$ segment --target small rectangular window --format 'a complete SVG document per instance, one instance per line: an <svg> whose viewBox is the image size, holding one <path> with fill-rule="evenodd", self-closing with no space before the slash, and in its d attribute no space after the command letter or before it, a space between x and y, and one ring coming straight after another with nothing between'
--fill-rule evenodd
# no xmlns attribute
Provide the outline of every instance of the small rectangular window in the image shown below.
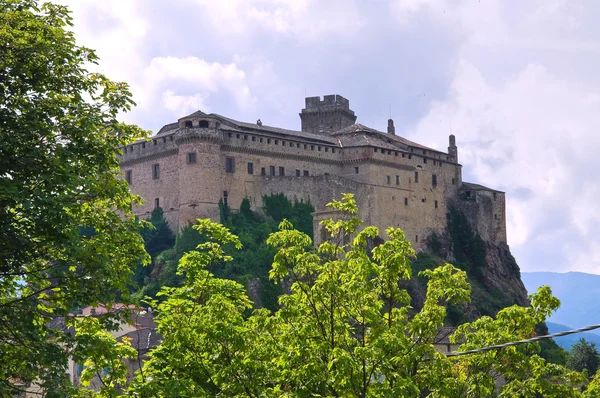
<svg viewBox="0 0 600 398"><path fill-rule="evenodd" d="M415 172L415 183L418 183L419 181L419 173L417 172Z"/></svg>
<svg viewBox="0 0 600 398"><path fill-rule="evenodd" d="M416 241L416 243L418 243L418 240L419 238L417 234L415 239Z"/></svg>
<svg viewBox="0 0 600 398"><path fill-rule="evenodd" d="M388 174L388 176L386 176L386 181L388 185L391 183L391 178Z"/></svg>
<svg viewBox="0 0 600 398"><path fill-rule="evenodd" d="M304 176L309 176L309 171L308 170L304 170L303 172Z"/></svg>
<svg viewBox="0 0 600 398"><path fill-rule="evenodd" d="M438 202L436 199L434 202L434 206L437 210L438 206Z"/></svg>
<svg viewBox="0 0 600 398"><path fill-rule="evenodd" d="M163 137L163 143L166 143L166 137Z"/></svg>
<svg viewBox="0 0 600 398"><path fill-rule="evenodd" d="M375 148L373 149L374 153L377 153L377 148Z"/></svg>
<svg viewBox="0 0 600 398"><path fill-rule="evenodd" d="M493 200L496 200L497 199L497 195L496 192L493 192Z"/></svg>
<svg viewBox="0 0 600 398"><path fill-rule="evenodd" d="M153 179L159 179L160 177L160 165L158 164L154 164L152 167L152 173Z"/></svg>
<svg viewBox="0 0 600 398"><path fill-rule="evenodd" d="M437 175L433 174L432 177L432 186L435 187L437 186Z"/></svg>
<svg viewBox="0 0 600 398"><path fill-rule="evenodd" d="M402 153L402 158L405 158L405 153Z"/></svg>
<svg viewBox="0 0 600 398"><path fill-rule="evenodd" d="M409 154L408 159L412 159L412 154Z"/></svg>
<svg viewBox="0 0 600 398"><path fill-rule="evenodd" d="M256 137L254 136L252 136L251 139L253 142L256 141Z"/></svg>
<svg viewBox="0 0 600 398"><path fill-rule="evenodd" d="M270 144L271 143L271 139L269 137L267 140L267 144Z"/></svg>
<svg viewBox="0 0 600 398"><path fill-rule="evenodd" d="M264 176L266 175L266 169L267 168L263 167L261 169L261 175Z"/></svg>
<svg viewBox="0 0 600 398"><path fill-rule="evenodd" d="M275 139L274 142L275 145L278 145L279 140Z"/></svg>
<svg viewBox="0 0 600 398"><path fill-rule="evenodd" d="M332 148L332 153L335 153L335 148Z"/></svg>
<svg viewBox="0 0 600 398"><path fill-rule="evenodd" d="M357 166L355 167L354 168L355 174L359 174L359 167Z"/></svg>
<svg viewBox="0 0 600 398"><path fill-rule="evenodd" d="M127 183L130 185L132 184L132 170L127 170L125 173L125 178Z"/></svg>
<svg viewBox="0 0 600 398"><path fill-rule="evenodd" d="M299 177L301 176L301 171L298 169L296 169L296 176Z"/></svg>
<svg viewBox="0 0 600 398"><path fill-rule="evenodd" d="M396 157L398 156L398 152L396 150L394 153L395 158Z"/></svg>
<svg viewBox="0 0 600 398"><path fill-rule="evenodd" d="M244 135L244 140L247 140L248 138L248 136L246 135Z"/></svg>
<svg viewBox="0 0 600 398"><path fill-rule="evenodd" d="M160 200L159 198L155 198L154 204L155 204L154 208L156 209L160 207Z"/></svg>
<svg viewBox="0 0 600 398"><path fill-rule="evenodd" d="M248 174L253 174L253 164L254 163L248 162L247 166Z"/></svg>
<svg viewBox="0 0 600 398"><path fill-rule="evenodd" d="M452 185L455 185L455 180L453 177L451 181Z"/></svg>
<svg viewBox="0 0 600 398"><path fill-rule="evenodd" d="M285 141L282 141L282 146L285 146L286 145Z"/></svg>
<svg viewBox="0 0 600 398"><path fill-rule="evenodd" d="M144 142L142 142L142 149L144 149L146 145L146 143Z"/></svg>
<svg viewBox="0 0 600 398"><path fill-rule="evenodd" d="M234 171L235 164L234 162L234 158L230 157L226 157L226 164L225 166L226 172L231 173L235 172Z"/></svg>
<svg viewBox="0 0 600 398"><path fill-rule="evenodd" d="M426 164L427 164L427 158L423 158L423 163Z"/></svg>
<svg viewBox="0 0 600 398"><path fill-rule="evenodd" d="M153 140L153 145L157 145L157 140Z"/></svg>
<svg viewBox="0 0 600 398"><path fill-rule="evenodd" d="M195 164L196 162L196 154L195 152L191 152L187 154L187 160L188 164Z"/></svg>
<svg viewBox="0 0 600 398"><path fill-rule="evenodd" d="M325 152L328 152L328 149L330 148L326 147L325 148Z"/></svg>
<svg viewBox="0 0 600 398"><path fill-rule="evenodd" d="M228 206L228 191L223 191L223 202L224 206Z"/></svg>
<svg viewBox="0 0 600 398"><path fill-rule="evenodd" d="M236 134L236 138L239 139L240 138L240 134Z"/></svg>
<svg viewBox="0 0 600 398"><path fill-rule="evenodd" d="M311 150L315 151L314 150L315 146L313 145L311 145Z"/></svg>
<svg viewBox="0 0 600 398"><path fill-rule="evenodd" d="M318 146L318 151L321 151L321 146Z"/></svg>
<svg viewBox="0 0 600 398"><path fill-rule="evenodd" d="M404 203L406 207L408 204L408 198L404 198Z"/></svg>
<svg viewBox="0 0 600 398"><path fill-rule="evenodd" d="M228 137L231 138L232 138L232 133L228 133Z"/></svg>
<svg viewBox="0 0 600 398"><path fill-rule="evenodd" d="M303 146L303 149L307 150L305 149L307 149L307 145L305 143Z"/></svg>
<svg viewBox="0 0 600 398"><path fill-rule="evenodd" d="M497 220L497 214L494 214L494 219Z"/></svg>
<svg viewBox="0 0 600 398"><path fill-rule="evenodd" d="M396 185L400 185L400 176L398 175L396 175Z"/></svg>
<svg viewBox="0 0 600 398"><path fill-rule="evenodd" d="M284 167L279 167L279 176L283 176L285 175L285 171Z"/></svg>
<svg viewBox="0 0 600 398"><path fill-rule="evenodd" d="M261 143L263 143L263 139L261 136L259 139L260 144Z"/></svg>
<svg viewBox="0 0 600 398"><path fill-rule="evenodd" d="M270 166L270 174L271 176L275 176L275 166Z"/></svg>

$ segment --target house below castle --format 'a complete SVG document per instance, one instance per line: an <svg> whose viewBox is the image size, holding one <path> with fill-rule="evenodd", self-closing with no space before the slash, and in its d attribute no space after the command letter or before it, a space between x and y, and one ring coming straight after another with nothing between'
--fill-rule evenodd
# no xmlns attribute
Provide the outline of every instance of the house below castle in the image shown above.
<svg viewBox="0 0 600 398"><path fill-rule="evenodd" d="M255 209L261 208L263 195L283 193L290 199L310 201L315 208L314 218L317 229L318 222L331 214L325 204L347 192L354 193L364 225L373 225L379 228L382 235L387 227L401 227L415 248L422 248L431 233L445 230L448 207L456 204L467 214L484 240L491 242L506 243L505 194L479 185L463 183L455 138L450 134L448 152L429 148L396 135L393 121L389 119L386 133L356 123L356 116L349 106L349 101L340 95L327 95L322 100L318 97L306 98L306 107L300 112L301 130L297 131L263 125L259 119L256 123L240 122L220 115L195 112L161 128L149 141L140 141L124 148L120 166L133 192L145 198L143 206L134 208L134 214L145 219L155 207L161 207L169 224L174 229L184 226L198 218L209 218L219 222L219 200L236 210L246 197ZM319 243L324 238L320 231L315 231L315 242Z"/></svg>

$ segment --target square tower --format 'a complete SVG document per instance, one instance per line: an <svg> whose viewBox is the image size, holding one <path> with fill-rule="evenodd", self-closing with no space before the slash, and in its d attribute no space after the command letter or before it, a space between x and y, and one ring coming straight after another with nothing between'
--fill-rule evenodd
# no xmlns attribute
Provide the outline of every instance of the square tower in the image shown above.
<svg viewBox="0 0 600 398"><path fill-rule="evenodd" d="M305 108L300 112L301 124L301 132L318 133L323 132L330 133L352 125L356 122L357 117L349 107L349 100L339 95L325 95L322 101L319 97L309 97L305 98Z"/></svg>

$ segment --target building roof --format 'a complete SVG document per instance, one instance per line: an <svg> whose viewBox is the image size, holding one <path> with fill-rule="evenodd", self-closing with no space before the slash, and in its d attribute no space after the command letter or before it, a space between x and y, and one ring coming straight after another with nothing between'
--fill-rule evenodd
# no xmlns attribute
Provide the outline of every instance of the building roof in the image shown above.
<svg viewBox="0 0 600 398"><path fill-rule="evenodd" d="M162 336L158 334L155 328L141 328L143 329L138 329L125 334L117 339L119 341L123 341L123 338L128 338L131 345L135 350L142 354L144 354L153 348L157 347L162 340Z"/></svg>
<svg viewBox="0 0 600 398"><path fill-rule="evenodd" d="M332 132L324 132L318 134L252 123L242 122L214 113L206 114L201 111L197 111L180 119L195 117L210 117L220 120L222 124L222 128L230 131L243 132L247 132L251 131L309 140L342 147L367 146L374 146L399 151L408 151L410 147L422 149L437 153L446 153L417 143L400 136L376 130L358 123L346 127ZM179 123L171 123L164 126L158 131L157 135L165 134L178 129Z"/></svg>
<svg viewBox="0 0 600 398"><path fill-rule="evenodd" d="M462 185L461 190L475 190L473 191L483 190L501 193L505 192L501 191L483 186L483 185L465 182L463 182Z"/></svg>
<svg viewBox="0 0 600 398"><path fill-rule="evenodd" d="M418 144L403 137L377 130L358 123L330 133L333 136L339 137L340 136L346 137L350 135L354 135L362 133L363 135L372 137L372 139L377 139L382 142L398 144L407 147L414 147L427 150L438 153L443 153L441 151Z"/></svg>
<svg viewBox="0 0 600 398"><path fill-rule="evenodd" d="M438 330L438 331L436 336L433 341L433 344L454 344L450 342L450 341L449 337L456 331L456 327L443 327ZM460 341L459 344L461 343Z"/></svg>
<svg viewBox="0 0 600 398"><path fill-rule="evenodd" d="M238 128L277 134L282 135L301 138L307 138L311 140L319 141L330 144L338 145L338 141L330 136L323 134L317 134L287 129L264 125L259 125L255 123L249 123L237 121L217 114L210 114L213 116L231 124Z"/></svg>

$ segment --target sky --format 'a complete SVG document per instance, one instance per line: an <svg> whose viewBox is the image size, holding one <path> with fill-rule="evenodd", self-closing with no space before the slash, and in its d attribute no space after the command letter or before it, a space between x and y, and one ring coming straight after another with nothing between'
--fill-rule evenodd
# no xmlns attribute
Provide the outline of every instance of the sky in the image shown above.
<svg viewBox="0 0 600 398"><path fill-rule="evenodd" d="M137 106L122 118L154 132L196 109L250 122L260 118L264 124L300 130L299 115L305 97L339 93L349 99L359 123L385 131L391 108L397 134L440 150L447 150L449 133L456 136L464 180L506 191L508 243L523 271L579 271L600 274L600 159L595 158L600 148L600 34L600 2L594 0L170 0L54 0L72 8L77 43L96 49L101 61L98 69L114 80L129 82Z"/></svg>

